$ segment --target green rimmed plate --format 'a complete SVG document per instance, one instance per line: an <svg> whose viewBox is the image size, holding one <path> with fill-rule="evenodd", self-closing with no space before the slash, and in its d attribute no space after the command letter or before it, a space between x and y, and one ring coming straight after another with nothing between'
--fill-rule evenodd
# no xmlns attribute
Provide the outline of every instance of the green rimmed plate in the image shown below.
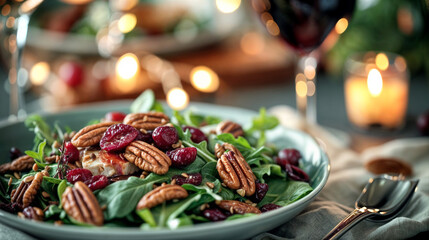
<svg viewBox="0 0 429 240"><path fill-rule="evenodd" d="M121 239L219 239L223 238L234 239L244 239L272 229L290 220L297 215L313 200L326 184L330 169L328 157L313 138L302 132L278 126L279 127L267 133L268 141L275 143L279 148L290 147L299 149L303 156L303 168L310 175L313 191L303 198L285 207L253 217L238 219L233 221L210 223L205 223L173 230L164 229L147 231L136 228L109 228L105 227L95 228L72 226L57 226L47 223L41 223L18 218L17 216L0 210L0 223L41 238L52 239ZM68 126L74 129L79 129L86 125L90 120L100 118L110 111L121 111L128 112L131 101L115 101L101 104L91 105L43 116L50 123L57 121L63 126ZM0 156L8 156L9 147L15 146L21 149L31 149L34 134L27 130L22 122L13 123L1 122L0 127ZM257 116L257 112L238 108L199 103L194 103L189 106L197 113L212 115L238 122L244 125L250 124L251 118ZM2 157L0 161L5 162L8 158Z"/></svg>

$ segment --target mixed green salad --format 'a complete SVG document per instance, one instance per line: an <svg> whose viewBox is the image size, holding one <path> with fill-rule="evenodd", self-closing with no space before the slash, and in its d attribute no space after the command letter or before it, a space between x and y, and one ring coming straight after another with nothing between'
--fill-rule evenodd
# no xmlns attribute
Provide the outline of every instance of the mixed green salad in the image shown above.
<svg viewBox="0 0 429 240"><path fill-rule="evenodd" d="M109 112L101 119L94 119L80 129L71 129L58 122L51 126L40 116L34 115L27 118L25 124L35 135L33 149L21 153L17 146L11 146L11 160L4 160L8 156L2 156L3 163L0 167L0 210L13 213L23 218L52 223L88 226L123 227L139 227L143 229L164 228L173 229L184 226L214 221L229 221L239 218L250 217L285 206L302 198L313 190L309 183L310 179L302 169L302 157L298 149L279 149L266 138L266 132L278 126L278 120L261 109L259 115L252 120L251 126L245 129L237 123L212 116L203 116L190 111L179 112L164 109L149 89L134 101L130 108L130 113Z"/></svg>

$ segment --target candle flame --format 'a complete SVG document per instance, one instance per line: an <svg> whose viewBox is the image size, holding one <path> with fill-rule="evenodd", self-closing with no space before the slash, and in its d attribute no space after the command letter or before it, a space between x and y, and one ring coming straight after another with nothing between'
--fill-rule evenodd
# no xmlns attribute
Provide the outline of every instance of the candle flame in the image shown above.
<svg viewBox="0 0 429 240"><path fill-rule="evenodd" d="M367 85L370 93L373 97L379 96L382 90L383 84L382 76L381 76L380 72L376 69L371 69L368 75L367 81Z"/></svg>
<svg viewBox="0 0 429 240"><path fill-rule="evenodd" d="M344 33L348 26L348 20L346 18L342 18L339 20L338 21L335 26L335 31L339 34L340 34Z"/></svg>
<svg viewBox="0 0 429 240"><path fill-rule="evenodd" d="M383 53L380 53L376 55L375 62L377 67L381 70L386 70L389 66L389 61L387 55Z"/></svg>

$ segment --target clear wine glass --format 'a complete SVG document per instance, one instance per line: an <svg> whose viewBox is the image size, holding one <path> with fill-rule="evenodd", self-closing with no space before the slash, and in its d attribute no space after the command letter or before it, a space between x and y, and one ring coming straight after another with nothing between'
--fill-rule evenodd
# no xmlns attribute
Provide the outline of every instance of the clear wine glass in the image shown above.
<svg viewBox="0 0 429 240"><path fill-rule="evenodd" d="M355 4L355 0L252 0L252 5L270 34L281 38L299 54L300 58L298 64L297 73L295 77L295 83L297 103L297 108L306 123L316 123L316 85L317 49L328 35L341 18L347 18L351 17Z"/></svg>
<svg viewBox="0 0 429 240"><path fill-rule="evenodd" d="M5 45L8 57L10 60L8 67L8 78L10 89L9 88L10 98L10 111L9 120L14 120L25 117L26 115L23 96L23 86L25 82L25 75L21 69L21 64L23 49L25 45L30 17L31 14L43 0L0 0L0 17L1 43Z"/></svg>

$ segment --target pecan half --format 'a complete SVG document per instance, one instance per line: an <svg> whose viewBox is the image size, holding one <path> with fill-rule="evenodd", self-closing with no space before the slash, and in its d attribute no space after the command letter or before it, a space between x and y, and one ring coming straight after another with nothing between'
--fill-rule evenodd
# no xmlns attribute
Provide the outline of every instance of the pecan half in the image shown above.
<svg viewBox="0 0 429 240"><path fill-rule="evenodd" d="M177 185L166 184L156 188L153 190L144 195L138 203L136 209L139 210L145 208L151 208L166 201L174 199L179 199L186 198L188 195L187 191L183 188L181 186Z"/></svg>
<svg viewBox="0 0 429 240"><path fill-rule="evenodd" d="M242 214L251 213L260 214L261 212L259 209L251 205L247 204L246 203L234 200L223 200L219 201L216 201L216 204L221 208L230 212L232 213L230 214Z"/></svg>
<svg viewBox="0 0 429 240"><path fill-rule="evenodd" d="M83 128L78 132L75 134L71 140L71 143L76 147L88 147L99 143L105 131L112 125L116 124L116 122L102 122L104 123L100 123L92 125L87 126Z"/></svg>
<svg viewBox="0 0 429 240"><path fill-rule="evenodd" d="M255 180L256 178L253 173L250 167L244 158L239 150L232 145L225 142L222 146L225 150L219 159L217 163L216 168L223 182L228 188L233 189L240 189L241 195L250 196L254 194L256 187Z"/></svg>
<svg viewBox="0 0 429 240"><path fill-rule="evenodd" d="M7 163L0 165L0 173L4 173L10 171L24 171L32 169L32 167L34 163L34 159L31 157L27 155L26 155L16 158L16 159L9 163Z"/></svg>
<svg viewBox="0 0 429 240"><path fill-rule="evenodd" d="M35 197L43 179L43 174L39 172L33 177L34 176L29 176L22 180L20 184L16 190L12 191L11 200L12 203L18 203L18 205L20 205L24 208L28 207L31 204Z"/></svg>
<svg viewBox="0 0 429 240"><path fill-rule="evenodd" d="M62 205L67 214L76 220L82 222L94 225L99 226L103 225L104 219L102 211L97 200L95 196L92 192L87 186L87 185L80 181L79 181L74 184L74 187L68 187L65 191L62 196Z"/></svg>
<svg viewBox="0 0 429 240"><path fill-rule="evenodd" d="M126 124L130 125L141 131L141 129L146 130L153 130L158 127L164 125L170 121L169 117L163 113L157 112L149 112L147 113L133 113L129 114L124 118L123 123Z"/></svg>
<svg viewBox="0 0 429 240"><path fill-rule="evenodd" d="M163 152L154 146L142 141L134 141L126 147L125 153L123 155L125 159L134 164L141 169L145 171L153 172L161 175L167 173L171 164L171 159Z"/></svg>
<svg viewBox="0 0 429 240"><path fill-rule="evenodd" d="M224 122L220 122L217 126L216 131L217 134L227 133L231 133L236 139L239 136L244 136L244 132L241 126L237 123L230 121L222 121Z"/></svg>

